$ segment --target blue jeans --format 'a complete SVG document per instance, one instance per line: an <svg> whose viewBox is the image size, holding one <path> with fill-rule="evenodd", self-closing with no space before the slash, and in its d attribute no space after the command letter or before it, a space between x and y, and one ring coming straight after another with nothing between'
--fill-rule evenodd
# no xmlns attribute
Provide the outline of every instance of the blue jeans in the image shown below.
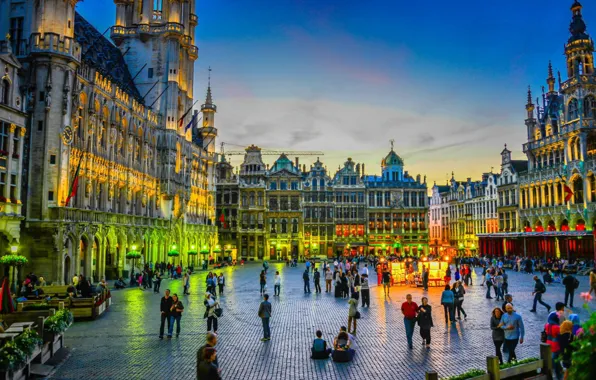
<svg viewBox="0 0 596 380"><path fill-rule="evenodd" d="M304 281L304 292L306 293L310 293L310 288L309 281Z"/></svg>
<svg viewBox="0 0 596 380"><path fill-rule="evenodd" d="M488 285L487 283L487 289L486 298L491 298L491 293L490 295L491 287L493 285Z"/></svg>
<svg viewBox="0 0 596 380"><path fill-rule="evenodd" d="M412 338L413 336L415 324L415 319L409 319L404 317L404 322L407 340L408 342L408 346L411 347L413 346Z"/></svg>
<svg viewBox="0 0 596 380"><path fill-rule="evenodd" d="M181 316L170 316L170 323L168 327L168 336L172 337L171 336L173 335L174 323L176 322L177 327L176 331L176 335L179 335L180 333L180 326Z"/></svg>
<svg viewBox="0 0 596 380"><path fill-rule="evenodd" d="M262 320L263 328L264 338L269 339L271 334L270 332L270 328L269 323L270 318L261 318Z"/></svg>
<svg viewBox="0 0 596 380"><path fill-rule="evenodd" d="M551 308L550 305L549 305L542 301L542 293L538 292L537 292L534 297L533 306L532 310L536 310L537 303L539 303L549 309Z"/></svg>
<svg viewBox="0 0 596 380"><path fill-rule="evenodd" d="M274 295L279 295L280 293L280 285L274 285Z"/></svg>

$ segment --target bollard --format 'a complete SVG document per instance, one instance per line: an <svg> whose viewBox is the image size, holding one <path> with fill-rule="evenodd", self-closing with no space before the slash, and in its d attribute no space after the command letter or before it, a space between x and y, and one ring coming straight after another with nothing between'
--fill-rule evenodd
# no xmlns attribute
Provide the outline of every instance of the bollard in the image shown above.
<svg viewBox="0 0 596 380"><path fill-rule="evenodd" d="M548 378L552 378L553 370L552 354L552 350L550 344L546 343L540 343L540 357L543 362L542 374L546 375Z"/></svg>
<svg viewBox="0 0 596 380"><path fill-rule="evenodd" d="M425 374L425 380L438 380L438 373L435 371L427 371Z"/></svg>
<svg viewBox="0 0 596 380"><path fill-rule="evenodd" d="M491 380L500 380L500 370L499 361L498 357L494 356L488 356L487 359L487 372L489 375Z"/></svg>

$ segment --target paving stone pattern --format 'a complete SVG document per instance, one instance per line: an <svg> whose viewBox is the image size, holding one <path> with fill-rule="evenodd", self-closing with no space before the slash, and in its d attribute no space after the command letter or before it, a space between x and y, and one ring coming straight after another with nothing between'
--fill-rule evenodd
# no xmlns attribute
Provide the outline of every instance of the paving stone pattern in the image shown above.
<svg viewBox="0 0 596 380"><path fill-rule="evenodd" d="M255 263L242 267L223 269L227 284L224 296L220 298L224 311L219 323L218 358L224 379L423 379L425 370L436 370L442 378L474 368L485 368L486 356L494 353L489 324L491 310L502 302L485 299L486 288L479 285L480 276L474 277L474 286L468 286L464 306L469 318L454 325L445 325L440 299L441 288L432 288L427 292L417 288L392 287L390 297L385 298L381 287L375 287L376 275L371 271L371 307L362 309L357 331L356 346L357 353L353 362L344 364L310 359L310 348L317 329L322 330L326 340L331 343L341 325L347 325L348 300L337 299L323 291L321 295L303 294L302 267L290 268L282 264L272 264L268 276L268 289L273 307L271 324L272 340L264 343L258 341L262 336L261 322L257 315L260 300L258 283L260 267ZM94 321L75 323L66 333L66 345L71 348L71 355L51 376L55 379L194 379L196 375L196 351L205 342L206 322L202 317L204 312L203 300L206 272L191 275L191 296L182 296L181 280L163 280L161 288L177 292L185 306L180 339L159 340L159 296L150 291L129 289L113 292L114 304L107 313ZM547 316L546 309L539 305L538 313L530 313L532 298L533 281L530 275L510 272L510 291L514 296L514 305L523 317L526 329L526 340L517 350L518 358L538 356L540 334ZM403 319L400 309L406 293L411 293L418 304L422 296L427 295L433 308L432 348L428 351L422 347L417 326L414 336L414 350L407 349ZM551 285L543 299L552 306L564 297L562 285ZM281 297L273 297L273 275L279 269L282 275ZM582 277L579 291L587 289L587 277ZM583 321L590 312L576 307ZM577 292L575 306L582 306ZM594 312L596 300L590 304Z"/></svg>

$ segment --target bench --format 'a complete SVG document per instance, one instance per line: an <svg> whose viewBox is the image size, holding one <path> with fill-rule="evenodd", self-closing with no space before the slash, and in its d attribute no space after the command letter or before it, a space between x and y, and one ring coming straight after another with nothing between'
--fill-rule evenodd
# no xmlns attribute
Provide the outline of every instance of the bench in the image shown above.
<svg viewBox="0 0 596 380"><path fill-rule="evenodd" d="M64 296L68 295L68 291L66 290L72 285L45 285L47 286L40 287L38 288L43 290L44 294L44 295L55 296Z"/></svg>
<svg viewBox="0 0 596 380"><path fill-rule="evenodd" d="M104 292L85 298L70 298L70 297L62 299L58 298L48 300L48 301L36 299L29 299L26 301L20 301L17 305L17 310L20 311L24 310L28 305L47 304L49 308L60 309L61 304L72 312L75 319L88 318L95 319L108 309L111 304L111 297L109 291L102 291Z"/></svg>

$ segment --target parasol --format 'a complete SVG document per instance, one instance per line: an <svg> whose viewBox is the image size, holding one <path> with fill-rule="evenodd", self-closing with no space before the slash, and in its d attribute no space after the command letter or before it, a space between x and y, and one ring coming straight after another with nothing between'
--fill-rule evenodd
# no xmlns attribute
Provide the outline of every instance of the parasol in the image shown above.
<svg viewBox="0 0 596 380"><path fill-rule="evenodd" d="M5 276L2 281L0 292L0 312L4 314L11 313L15 311L12 297L10 291L10 285L6 276Z"/></svg>

